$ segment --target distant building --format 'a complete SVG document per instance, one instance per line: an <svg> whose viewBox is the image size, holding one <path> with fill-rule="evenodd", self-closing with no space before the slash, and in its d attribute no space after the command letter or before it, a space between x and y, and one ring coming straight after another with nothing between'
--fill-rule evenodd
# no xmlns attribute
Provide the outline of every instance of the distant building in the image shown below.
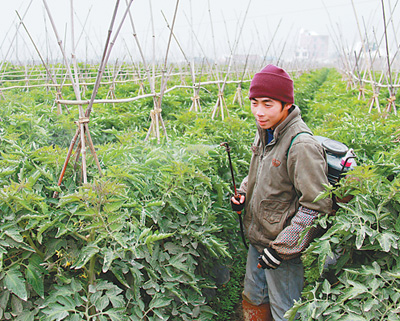
<svg viewBox="0 0 400 321"><path fill-rule="evenodd" d="M299 34L298 43L295 53L296 58L300 60L312 60L316 61L327 60L329 57L328 46L329 48L329 36L325 35L319 35L314 32L301 29Z"/></svg>

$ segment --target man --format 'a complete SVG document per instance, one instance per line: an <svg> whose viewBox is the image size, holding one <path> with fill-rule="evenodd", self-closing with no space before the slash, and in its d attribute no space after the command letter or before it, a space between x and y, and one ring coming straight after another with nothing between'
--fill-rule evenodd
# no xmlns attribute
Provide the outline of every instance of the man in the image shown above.
<svg viewBox="0 0 400 321"><path fill-rule="evenodd" d="M243 309L245 320L285 320L284 313L293 306L294 300L299 300L303 286L303 267L300 257L301 253L315 237L316 229L312 228L307 231L303 239L299 242L301 233L312 224L320 213L330 213L333 202L328 198L314 202L315 198L324 190L324 184L329 184L327 178L327 164L324 151L302 119L299 108L294 104L293 81L284 70L273 65L268 65L253 77L248 95L251 102L251 109L257 124L257 131L252 148L252 157L248 175L243 181L240 187L240 197L230 199L235 212L245 208L244 224L247 237L250 243L247 260L243 297Z"/></svg>

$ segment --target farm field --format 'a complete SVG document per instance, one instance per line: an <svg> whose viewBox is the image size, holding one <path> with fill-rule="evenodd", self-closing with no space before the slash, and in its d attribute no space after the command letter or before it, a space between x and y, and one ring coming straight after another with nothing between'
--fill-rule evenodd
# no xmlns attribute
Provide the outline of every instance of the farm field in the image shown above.
<svg viewBox="0 0 400 321"><path fill-rule="evenodd" d="M223 94L227 109L212 117L216 102L222 97L216 84L205 85L198 93L201 110L190 111L193 103L193 87L183 88L185 81L178 72L168 80L168 87L183 86L163 94L161 112L168 138L161 129L159 138L149 130L154 100L150 97L123 103L95 103L88 124L101 169L101 174L92 153L87 149L87 183L84 183L80 153L73 153L59 187L58 182L80 117L78 107L55 103L56 91L51 87L20 87L0 92L0 270L0 320L240 320L241 284L244 275L246 251L241 240L237 214L230 209L229 199L233 189L226 150L219 144L229 142L237 184L246 176L251 154L250 149L256 127L246 98L249 82L242 82L243 107L236 98L238 83L227 83ZM400 119L394 112L374 109L369 112L372 89L365 86L365 99L358 99L360 89L335 69L325 68L292 73L295 84L295 102L301 109L306 122L315 134L338 140L353 148L357 156L358 167L334 190L327 187L326 195L353 196L352 200L340 208L334 216L320 217L319 224L327 231L311 245L302 257L306 268L306 283L302 298L287 314L293 320L297 311L301 320L400 320L400 264L399 251L400 223L400 164ZM130 98L151 91L134 82L101 85L95 99ZM62 91L63 100L75 100L73 87L63 86ZM2 87L15 86L15 80L11 75L2 79ZM390 95L382 90L379 96L381 106L385 106ZM81 99L89 99L92 87L87 85ZM325 266L328 257L337 257L336 263Z"/></svg>

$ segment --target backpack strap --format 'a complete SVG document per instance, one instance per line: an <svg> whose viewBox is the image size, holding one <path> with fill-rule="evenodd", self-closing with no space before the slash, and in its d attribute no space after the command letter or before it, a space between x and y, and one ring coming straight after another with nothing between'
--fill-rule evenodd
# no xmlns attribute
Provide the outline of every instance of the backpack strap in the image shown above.
<svg viewBox="0 0 400 321"><path fill-rule="evenodd" d="M290 145L287 151L287 155L286 156L288 157L289 152L295 139L300 135L303 134L307 134L312 136L313 135L309 132L299 132L296 136L292 138Z"/></svg>

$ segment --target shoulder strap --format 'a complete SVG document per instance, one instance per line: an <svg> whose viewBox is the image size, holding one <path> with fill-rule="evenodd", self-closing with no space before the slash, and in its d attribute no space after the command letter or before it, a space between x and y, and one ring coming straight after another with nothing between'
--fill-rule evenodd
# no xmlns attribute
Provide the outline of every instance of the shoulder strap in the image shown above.
<svg viewBox="0 0 400 321"><path fill-rule="evenodd" d="M290 145L287 151L287 158L289 153L289 152L295 139L300 135L303 134L307 134L312 136L313 135L309 132L299 132L291 141Z"/></svg>

